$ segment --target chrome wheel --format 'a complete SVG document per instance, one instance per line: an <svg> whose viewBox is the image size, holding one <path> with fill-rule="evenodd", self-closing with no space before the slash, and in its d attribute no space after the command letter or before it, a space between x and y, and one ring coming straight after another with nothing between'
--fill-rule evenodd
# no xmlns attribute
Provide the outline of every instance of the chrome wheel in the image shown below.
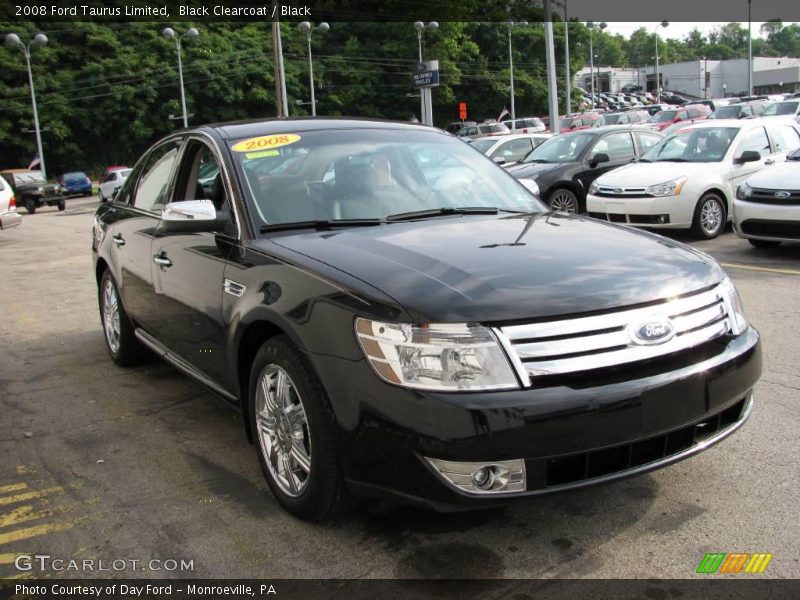
<svg viewBox="0 0 800 600"><path fill-rule="evenodd" d="M718 199L714 198L709 198L702 206L700 216L700 224L704 233L708 235L714 235L721 229L723 222L723 209Z"/></svg>
<svg viewBox="0 0 800 600"><path fill-rule="evenodd" d="M273 479L284 493L292 497L297 497L303 492L308 482L311 469L311 443L310 432L303 402L296 387L285 370L274 364L269 364L264 368L259 376L256 394L256 417L258 425L259 444L269 471Z"/></svg>
<svg viewBox="0 0 800 600"><path fill-rule="evenodd" d="M113 354L118 354L120 346L120 322L119 301L116 289L113 283L110 279L106 279L103 290L103 325L106 338L109 347Z"/></svg>
<svg viewBox="0 0 800 600"><path fill-rule="evenodd" d="M550 206L553 211L568 213L577 213L579 208L577 199L574 193L565 189L558 189L550 196Z"/></svg>

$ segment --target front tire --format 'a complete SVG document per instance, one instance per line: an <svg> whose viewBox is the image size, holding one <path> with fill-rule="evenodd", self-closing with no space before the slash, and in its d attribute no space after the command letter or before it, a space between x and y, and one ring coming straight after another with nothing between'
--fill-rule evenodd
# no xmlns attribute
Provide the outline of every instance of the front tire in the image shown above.
<svg viewBox="0 0 800 600"><path fill-rule="evenodd" d="M727 214L725 201L718 194L711 192L702 196L695 209L691 231L694 236L700 239L712 239L717 237L723 230L727 221Z"/></svg>
<svg viewBox="0 0 800 600"><path fill-rule="evenodd" d="M271 491L281 506L295 517L310 521L321 521L335 516L345 510L349 502L349 494L344 481L337 451L335 418L327 398L318 379L306 357L284 336L277 336L264 343L258 352L251 368L249 383L249 416L260 464Z"/></svg>
<svg viewBox="0 0 800 600"><path fill-rule="evenodd" d="M564 188L557 188L550 193L548 197L548 204L553 211L574 214L580 212L580 202L575 193L568 189Z"/></svg>
<svg viewBox="0 0 800 600"><path fill-rule="evenodd" d="M64 211L65 209L65 200L61 200L57 202L57 205L58 211Z"/></svg>
<svg viewBox="0 0 800 600"><path fill-rule="evenodd" d="M34 214L36 211L36 201L32 199L28 199L25 204L26 208L28 214Z"/></svg>
<svg viewBox="0 0 800 600"><path fill-rule="evenodd" d="M754 239L748 239L748 241L753 247L761 249L765 249L778 247L782 243L779 241L766 240Z"/></svg>
<svg viewBox="0 0 800 600"><path fill-rule="evenodd" d="M136 338L133 325L122 304L116 283L107 269L102 275L99 288L99 302L100 314L107 348L114 362L123 367L137 365L151 357L150 353Z"/></svg>

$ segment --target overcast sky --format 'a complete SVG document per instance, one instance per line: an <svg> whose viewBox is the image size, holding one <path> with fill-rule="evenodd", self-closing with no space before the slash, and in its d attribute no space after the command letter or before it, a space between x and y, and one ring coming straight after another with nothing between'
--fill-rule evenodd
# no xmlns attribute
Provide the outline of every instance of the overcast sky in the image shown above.
<svg viewBox="0 0 800 600"><path fill-rule="evenodd" d="M662 37L669 38L683 39L688 34L696 27L706 35L718 27L724 26L727 22L670 22L669 26L665 29L659 27L659 33ZM658 25L658 22L648 23L614 22L609 22L607 31L613 34L621 34L627 38L637 29L643 26L651 33ZM753 38L760 37L760 30L761 22L753 22L752 26ZM747 26L747 21L741 24L746 30Z"/></svg>

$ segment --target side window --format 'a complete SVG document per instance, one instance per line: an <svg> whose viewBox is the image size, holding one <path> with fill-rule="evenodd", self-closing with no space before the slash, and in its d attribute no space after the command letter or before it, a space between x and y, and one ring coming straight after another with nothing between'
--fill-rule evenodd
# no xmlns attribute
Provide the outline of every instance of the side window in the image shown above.
<svg viewBox="0 0 800 600"><path fill-rule="evenodd" d="M658 136L642 132L635 133L640 150L641 153L643 154L649 150L653 146L659 142L662 138Z"/></svg>
<svg viewBox="0 0 800 600"><path fill-rule="evenodd" d="M180 147L180 142L174 141L162 145L154 149L148 157L137 183L133 205L137 208L145 210L151 210L156 206L166 202L169 185Z"/></svg>
<svg viewBox="0 0 800 600"><path fill-rule="evenodd" d="M179 176L175 201L200 200L211 200L218 211L228 207L228 198L224 185L219 161L211 148L198 141L192 141L184 154Z"/></svg>
<svg viewBox="0 0 800 600"><path fill-rule="evenodd" d="M688 117L687 112L685 111L679 111L677 115L678 120L686 120Z"/></svg>
<svg viewBox="0 0 800 600"><path fill-rule="evenodd" d="M739 144L736 156L741 156L742 153L746 151L755 151L760 153L762 157L766 155L770 154L770 145L765 131L763 127L757 127L747 132Z"/></svg>
<svg viewBox="0 0 800 600"><path fill-rule="evenodd" d="M110 174L109 173L107 180L105 181L116 181L117 179L117 174L118 173L114 172Z"/></svg>
<svg viewBox="0 0 800 600"><path fill-rule="evenodd" d="M589 155L590 156L600 153L606 153L611 161L623 160L627 158L633 158L635 154L632 139L630 133L626 132L621 132L608 135L598 140Z"/></svg>
<svg viewBox="0 0 800 600"><path fill-rule="evenodd" d="M770 137L771 137L775 152L790 152L800 147L800 135L791 125L782 125L776 126L772 125L767 127Z"/></svg>
<svg viewBox="0 0 800 600"><path fill-rule="evenodd" d="M143 165L141 162L134 167L129 176L124 182L120 188L118 193L114 198L115 202L126 204L132 204L133 194L138 177L142 170Z"/></svg>

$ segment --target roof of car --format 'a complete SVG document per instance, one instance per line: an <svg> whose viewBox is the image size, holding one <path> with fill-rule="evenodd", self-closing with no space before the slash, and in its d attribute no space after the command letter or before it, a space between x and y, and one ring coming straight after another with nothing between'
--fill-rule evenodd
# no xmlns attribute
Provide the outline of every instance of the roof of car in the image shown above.
<svg viewBox="0 0 800 600"><path fill-rule="evenodd" d="M275 118L221 123L205 125L189 129L188 131L210 129L215 131L225 139L234 139L264 135L330 129L386 129L428 131L433 131L447 135L444 131L428 126L404 122L379 119L340 117L297 117L293 118Z"/></svg>

